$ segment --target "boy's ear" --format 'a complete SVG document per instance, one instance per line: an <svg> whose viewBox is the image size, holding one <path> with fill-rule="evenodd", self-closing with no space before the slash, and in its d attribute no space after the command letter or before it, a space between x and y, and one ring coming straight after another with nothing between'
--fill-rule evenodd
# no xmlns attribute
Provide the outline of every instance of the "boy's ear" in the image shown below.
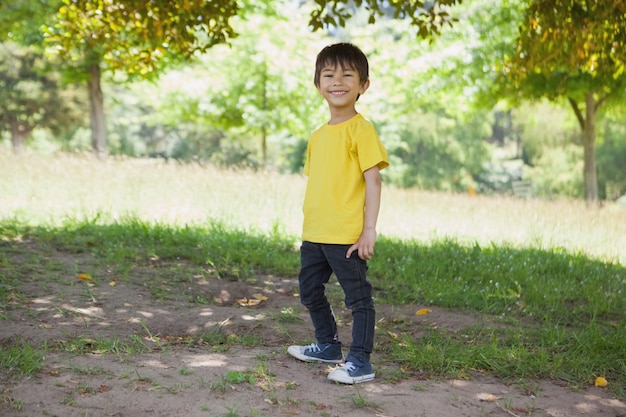
<svg viewBox="0 0 626 417"><path fill-rule="evenodd" d="M359 94L363 94L366 92L370 85L370 81L369 79L360 85Z"/></svg>

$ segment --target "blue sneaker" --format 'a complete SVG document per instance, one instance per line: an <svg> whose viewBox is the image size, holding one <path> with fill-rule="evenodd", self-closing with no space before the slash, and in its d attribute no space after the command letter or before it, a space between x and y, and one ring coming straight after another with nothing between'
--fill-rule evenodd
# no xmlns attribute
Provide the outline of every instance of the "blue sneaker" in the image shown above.
<svg viewBox="0 0 626 417"><path fill-rule="evenodd" d="M343 366L332 371L328 376L329 380L346 384L356 384L371 381L374 379L375 375L374 371L370 363L367 363L362 366L358 366L351 362L346 362Z"/></svg>
<svg viewBox="0 0 626 417"><path fill-rule="evenodd" d="M288 349L289 354L300 360L310 362L316 361L339 364L343 361L343 357L341 349L341 343L332 343L320 344L314 343L307 346L289 346Z"/></svg>

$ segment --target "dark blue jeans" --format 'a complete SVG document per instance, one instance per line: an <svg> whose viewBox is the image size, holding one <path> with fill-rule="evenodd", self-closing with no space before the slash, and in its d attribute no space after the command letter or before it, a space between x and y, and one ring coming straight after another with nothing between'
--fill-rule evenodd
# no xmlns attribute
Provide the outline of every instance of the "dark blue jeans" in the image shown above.
<svg viewBox="0 0 626 417"><path fill-rule="evenodd" d="M358 257L357 251L353 252L350 258L346 258L347 251L351 245L323 244L304 241L301 247L301 268L299 276L300 297L302 303L309 311L315 331L315 337L318 343L338 343L338 338L336 321L330 305L325 294L325 287L332 273L336 276L345 294L345 306L352 310L353 323L352 328L352 340L347 360L359 365L368 362L373 349L375 322L375 311L372 296L372 287L366 276L367 268L367 262Z"/></svg>

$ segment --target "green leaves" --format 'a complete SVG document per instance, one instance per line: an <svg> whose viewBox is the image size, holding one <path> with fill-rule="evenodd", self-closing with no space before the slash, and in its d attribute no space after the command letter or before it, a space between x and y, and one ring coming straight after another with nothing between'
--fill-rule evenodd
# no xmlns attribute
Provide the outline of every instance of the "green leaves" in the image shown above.
<svg viewBox="0 0 626 417"><path fill-rule="evenodd" d="M531 3L525 14L524 20L520 28L516 52L508 64L510 78L520 85L531 76L541 74L545 80L559 78L560 94L576 93L577 86L569 80L587 76L602 81L593 87L598 92L605 90L601 84L610 89L613 82L623 76L626 59L626 4L622 2L586 2L572 1L564 2L552 0ZM588 89L592 80L585 81Z"/></svg>
<svg viewBox="0 0 626 417"><path fill-rule="evenodd" d="M78 109L79 98L76 94L76 90L69 87L62 88L59 73L51 68L51 63L44 58L43 53L32 47L20 47L14 42L0 42L0 127L11 131L15 152L21 152L21 148L32 130L36 128L47 128L56 134L63 132L69 124L80 124L82 116Z"/></svg>
<svg viewBox="0 0 626 417"><path fill-rule="evenodd" d="M500 85L503 92L511 97L529 99L547 98L555 101L566 97L579 121L582 135L584 168L583 167L585 197L589 203L598 200L598 188L594 149L596 138L596 113L609 99L616 100L624 97L626 51L626 4L622 1L610 2L560 1L531 1L525 12L519 31L515 53L507 60L501 71Z"/></svg>
<svg viewBox="0 0 626 417"><path fill-rule="evenodd" d="M58 11L55 23L44 28L48 44L64 57L77 60L89 53L94 53L114 70L122 70L131 75L149 77L158 70L162 63L169 60L186 59L215 45L227 42L236 35L229 21L238 11L237 3L233 0L210 1L172 0L157 3L134 0L115 1L111 0L80 0L74 1L64 0L64 4Z"/></svg>
<svg viewBox="0 0 626 417"><path fill-rule="evenodd" d="M416 26L418 37L427 38L438 35L444 26L451 25L455 20L447 11L450 6L461 3L461 0L437 0L432 2L412 1L393 1L389 2L377 0L360 0L350 3L339 0L316 0L317 8L312 12L309 24L314 31L324 28L333 27L345 27L346 21L352 17L359 8L364 7L369 13L368 24L374 24L377 18L392 17L396 19L409 19L412 26Z"/></svg>

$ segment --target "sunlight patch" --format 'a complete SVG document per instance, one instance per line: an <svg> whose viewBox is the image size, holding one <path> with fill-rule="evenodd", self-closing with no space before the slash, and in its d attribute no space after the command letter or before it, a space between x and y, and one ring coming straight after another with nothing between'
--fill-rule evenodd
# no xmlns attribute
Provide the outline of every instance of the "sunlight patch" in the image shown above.
<svg viewBox="0 0 626 417"><path fill-rule="evenodd" d="M626 408L626 403L614 398L604 398L600 396L592 394L589 394L584 396L587 400L600 402L601 404L606 405L611 407Z"/></svg>
<svg viewBox="0 0 626 417"><path fill-rule="evenodd" d="M221 367L226 365L228 357L224 355L218 354L213 354L211 355L198 355L191 357L182 360L186 363L191 367Z"/></svg>
<svg viewBox="0 0 626 417"><path fill-rule="evenodd" d="M574 408L578 411L584 414L589 413L591 413L597 411L597 406L593 404L587 403L577 403Z"/></svg>
<svg viewBox="0 0 626 417"><path fill-rule="evenodd" d="M104 317L104 312L102 308L96 307L80 308L74 307L67 305L62 305L62 308L66 309L66 310L88 316L100 317Z"/></svg>
<svg viewBox="0 0 626 417"><path fill-rule="evenodd" d="M35 304L51 304L54 297L55 296L47 296L49 297L40 298L36 298L32 300L32 303Z"/></svg>
<svg viewBox="0 0 626 417"><path fill-rule="evenodd" d="M470 385L468 381L458 379L454 379L449 382L449 385L456 387L465 387L469 385Z"/></svg>
<svg viewBox="0 0 626 417"><path fill-rule="evenodd" d="M259 314L252 316L254 315L249 315L245 314L241 316L242 319L248 321L258 321L263 320L267 317L262 313L259 313Z"/></svg>
<svg viewBox="0 0 626 417"><path fill-rule="evenodd" d="M157 368L164 369L172 368L172 366L166 364L160 361L156 360L150 360L146 361L142 361L140 365L153 367Z"/></svg>

